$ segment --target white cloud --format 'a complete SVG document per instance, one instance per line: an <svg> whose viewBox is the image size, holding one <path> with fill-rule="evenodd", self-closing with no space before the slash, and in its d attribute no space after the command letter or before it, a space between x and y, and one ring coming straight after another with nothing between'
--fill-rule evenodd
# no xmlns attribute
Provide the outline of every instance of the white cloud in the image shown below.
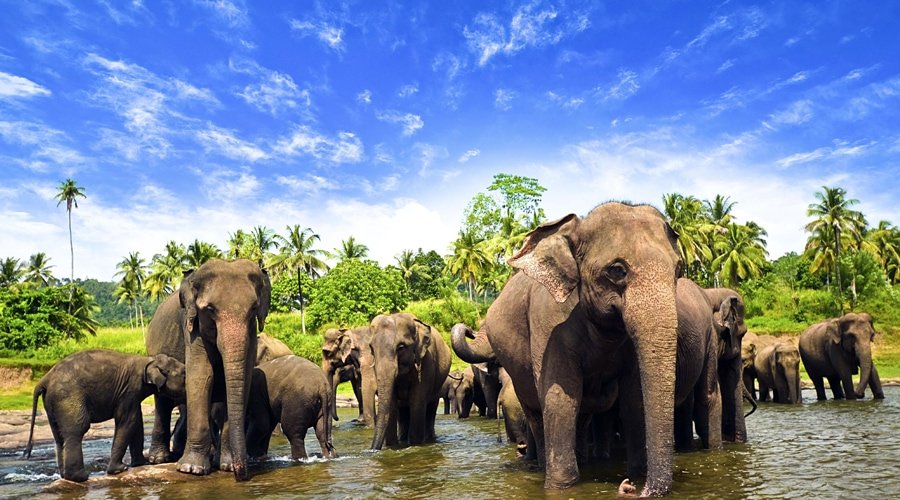
<svg viewBox="0 0 900 500"><path fill-rule="evenodd" d="M640 88L640 84L637 73L633 71L624 69L620 69L617 74L617 81L608 87L599 87L593 91L604 101L617 100L625 100L637 93Z"/></svg>
<svg viewBox="0 0 900 500"><path fill-rule="evenodd" d="M480 150L476 149L469 149L460 156L458 160L459 163L466 163L471 159L476 157L480 154Z"/></svg>
<svg viewBox="0 0 900 500"><path fill-rule="evenodd" d="M357 102L365 104L370 104L372 101L372 94L370 90L366 89L358 93L356 98Z"/></svg>
<svg viewBox="0 0 900 500"><path fill-rule="evenodd" d="M381 112L376 114L376 118L382 121L390 123L400 124L403 129L403 135L410 136L414 134L420 129L424 127L424 122L421 117L421 116L410 113L403 113L392 110Z"/></svg>
<svg viewBox="0 0 900 500"><path fill-rule="evenodd" d="M418 83L413 83L411 84L403 85L398 92L398 96L403 98L408 97L412 95L418 93L419 89Z"/></svg>
<svg viewBox="0 0 900 500"><path fill-rule="evenodd" d="M264 151L255 145L249 142L238 138L231 131L209 124L205 130L196 131L197 139L208 153L216 153L229 158L253 162L269 157Z"/></svg>
<svg viewBox="0 0 900 500"><path fill-rule="evenodd" d="M729 69L735 65L735 60L733 59L728 59L722 63L716 71L716 74L719 74Z"/></svg>
<svg viewBox="0 0 900 500"><path fill-rule="evenodd" d="M26 78L14 75L0 71L0 98L6 97L15 98L28 98L38 96L50 96L51 92L46 88Z"/></svg>
<svg viewBox="0 0 900 500"><path fill-rule="evenodd" d="M343 29L338 27L327 24L323 21L316 22L293 19L289 23L292 30L298 32L303 36L314 36L327 46L339 52L344 50L343 33Z"/></svg>
<svg viewBox="0 0 900 500"><path fill-rule="evenodd" d="M584 99L579 97L565 97L558 94L552 91L548 91L546 94L549 100L565 109L577 109L584 103Z"/></svg>
<svg viewBox="0 0 900 500"><path fill-rule="evenodd" d="M198 4L209 9L219 21L223 22L226 26L233 29L245 27L250 24L247 9L240 6L229 0L195 0Z"/></svg>
<svg viewBox="0 0 900 500"><path fill-rule="evenodd" d="M494 95L494 107L503 111L509 111L512 107L512 102L516 96L516 93L512 90L500 88L495 90Z"/></svg>
<svg viewBox="0 0 900 500"><path fill-rule="evenodd" d="M306 110L311 106L309 91L299 89L290 75L278 72L273 70L259 82L247 85L243 91L236 93L249 104L260 110L268 112L273 115L277 115L285 110L292 110L299 108Z"/></svg>
<svg viewBox="0 0 900 500"><path fill-rule="evenodd" d="M285 186L296 192L304 194L316 194L324 190L334 190L339 187L335 182L317 175L308 174L302 177L292 176L280 176L276 177L276 182L280 185Z"/></svg>
<svg viewBox="0 0 900 500"><path fill-rule="evenodd" d="M289 156L309 155L317 159L325 160L335 163L355 163L361 161L364 150L362 142L356 135L350 132L339 132L335 138L327 137L313 130L308 126L298 126L289 136L278 141L274 149L279 153Z"/></svg>
<svg viewBox="0 0 900 500"><path fill-rule="evenodd" d="M794 102L784 110L772 114L771 118L773 122L794 125L802 124L807 122L812 119L814 113L811 101L807 100L802 100Z"/></svg>

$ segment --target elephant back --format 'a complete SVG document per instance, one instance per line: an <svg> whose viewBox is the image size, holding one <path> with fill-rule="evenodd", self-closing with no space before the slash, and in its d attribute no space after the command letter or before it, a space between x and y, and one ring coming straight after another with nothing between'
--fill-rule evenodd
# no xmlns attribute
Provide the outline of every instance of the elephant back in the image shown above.
<svg viewBox="0 0 900 500"><path fill-rule="evenodd" d="M148 355L165 354L184 363L185 359L185 347L182 326L182 311L177 293L173 293L158 307L149 324L145 340L145 344Z"/></svg>

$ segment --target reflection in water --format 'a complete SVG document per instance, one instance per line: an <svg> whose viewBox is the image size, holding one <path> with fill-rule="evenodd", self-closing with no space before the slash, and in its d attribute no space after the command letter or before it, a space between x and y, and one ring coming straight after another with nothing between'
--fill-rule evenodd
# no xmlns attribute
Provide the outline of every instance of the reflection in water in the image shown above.
<svg viewBox="0 0 900 500"><path fill-rule="evenodd" d="M372 432L349 422L357 410L342 408L340 426L335 429L334 441L341 458L333 460L311 459L299 463L290 459L290 446L284 437L273 437L269 460L252 465L252 480L236 484L230 474L220 473L194 480L137 486L121 485L94 489L73 496L88 498L207 498L213 490L217 497L263 496L274 498L319 497L340 499L397 497L402 498L531 498L543 496L562 499L594 496L613 498L619 482L626 476L622 461L582 467L582 480L575 488L558 493L543 492L543 474L527 463L516 459L513 445L497 444L498 422L476 417L460 421L454 416L438 415L436 427L438 442L432 445L368 452ZM751 444L729 445L721 452L701 451L676 455L673 498L900 498L900 485L895 476L900 459L900 387L886 387L886 400L814 402L814 392L804 392L804 405L764 405L747 421ZM22 461L19 451L0 455L0 497L32 497L56 477L52 445L36 449L37 460ZM85 454L92 476L103 476L111 442L107 439L85 443ZM308 434L308 450L319 451L314 435Z"/></svg>

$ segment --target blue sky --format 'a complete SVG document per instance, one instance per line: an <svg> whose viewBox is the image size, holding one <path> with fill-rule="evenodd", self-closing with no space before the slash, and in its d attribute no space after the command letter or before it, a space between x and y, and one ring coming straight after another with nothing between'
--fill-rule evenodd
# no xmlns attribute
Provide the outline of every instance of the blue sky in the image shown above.
<svg viewBox="0 0 900 500"><path fill-rule="evenodd" d="M739 222L755 221L768 231L770 259L804 247L806 208L822 185L843 186L874 225L882 218L900 224L900 51L898 2L550 2L284 2L196 1L146 2L0 1L0 257L48 253L56 276L68 276L68 236L65 211L53 198L58 182L72 176L88 193L73 214L76 276L111 280L117 262L134 250L148 259L171 239L186 244L198 238L224 247L229 233L262 224L282 233L289 223L313 228L329 251L350 235L370 247L370 256L386 265L405 248L446 252L461 225L465 205L500 172L536 177L546 189L543 205L549 218L587 211L608 198L660 204L663 193L676 192L709 200L717 194L731 196Z"/></svg>

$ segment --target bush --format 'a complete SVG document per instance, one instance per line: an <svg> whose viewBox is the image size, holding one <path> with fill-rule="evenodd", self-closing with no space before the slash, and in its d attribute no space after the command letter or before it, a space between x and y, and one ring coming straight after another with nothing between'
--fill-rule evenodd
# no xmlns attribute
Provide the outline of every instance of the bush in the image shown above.
<svg viewBox="0 0 900 500"><path fill-rule="evenodd" d="M310 295L310 304L307 310L307 327L315 330L330 322L345 326L368 323L378 313L391 313L403 309L408 301L408 290L399 271L395 269L382 269L373 261L361 261L357 259L347 259L339 263L325 276L316 281Z"/></svg>
<svg viewBox="0 0 900 500"><path fill-rule="evenodd" d="M449 333L453 326L457 323L464 323L476 329L487 310L486 305L470 301L457 294L444 299L431 299L410 303L405 310L413 314L419 319L445 333Z"/></svg>
<svg viewBox="0 0 900 500"><path fill-rule="evenodd" d="M35 349L50 345L64 338L81 339L87 334L94 335L97 325L92 316L97 308L92 296L76 285L68 285L59 287L0 289L0 349L15 351Z"/></svg>

